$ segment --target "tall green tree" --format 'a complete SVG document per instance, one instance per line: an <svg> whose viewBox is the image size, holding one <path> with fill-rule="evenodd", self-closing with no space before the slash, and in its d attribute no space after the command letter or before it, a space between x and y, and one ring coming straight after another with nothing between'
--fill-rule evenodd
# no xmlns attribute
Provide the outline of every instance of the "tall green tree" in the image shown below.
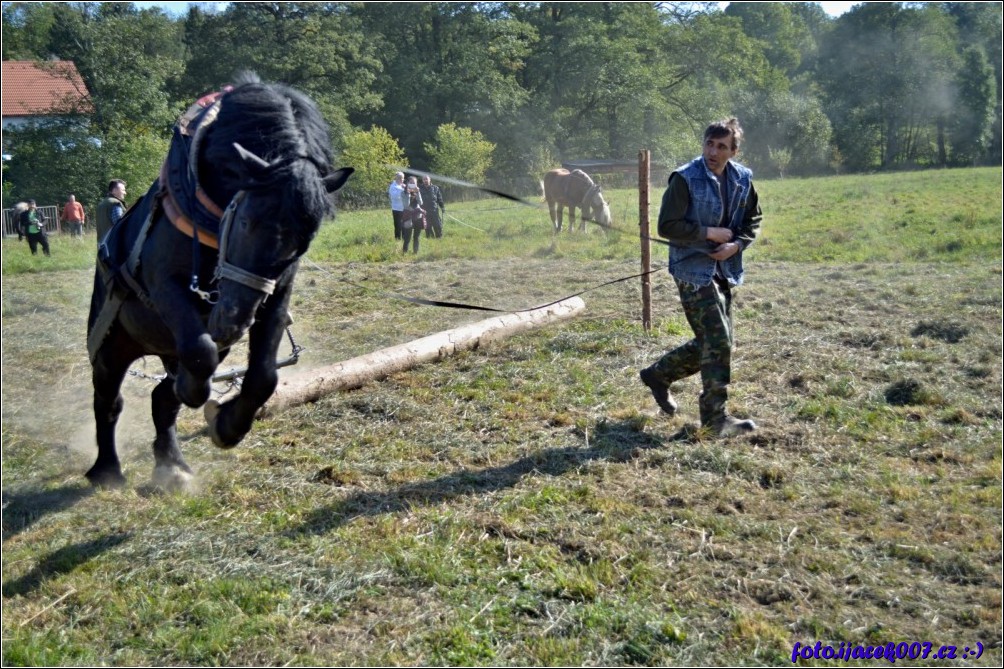
<svg viewBox="0 0 1004 669"><path fill-rule="evenodd" d="M933 164L938 162L936 137L938 125L951 113L953 80L958 68L955 27L950 18L936 7L917 7L895 3L864 3L838 18L822 47L818 76L825 95L827 112L834 126L836 143L852 169L887 168L915 164Z"/></svg>
<svg viewBox="0 0 1004 669"><path fill-rule="evenodd" d="M385 101L385 106L373 114L372 120L401 139L402 146L415 166L428 165L430 158L423 147L432 142L439 125L451 123L478 130L490 138L499 139L519 115L529 95L517 79L537 35L529 26L490 3L409 3L399 4L365 3L353 6L352 11L362 22L365 31L377 46L386 68L375 83L375 89ZM352 120L361 124L370 120L357 114Z"/></svg>
<svg viewBox="0 0 1004 669"><path fill-rule="evenodd" d="M982 47L992 71L995 84L994 91L993 118L990 125L990 135L984 155L980 159L987 164L1002 164L1002 132L1004 125L1002 118L1002 86L1004 78L1004 39L1002 35L1002 24L1004 17L1004 7L1001 3L947 2L938 4L956 21L963 51L971 48ZM978 80L982 77L973 70L966 70L960 77L959 88L980 95L981 85ZM963 53L963 61L979 58ZM973 62L974 67L979 67L978 63ZM965 92L961 99L965 100Z"/></svg>
<svg viewBox="0 0 1004 669"><path fill-rule="evenodd" d="M794 3L760 2L730 2L724 12L726 16L736 17L741 21L743 33L761 42L764 54L771 66L779 70L789 77L793 76L800 68L804 54L815 50L814 40L802 17L793 10Z"/></svg>
<svg viewBox="0 0 1004 669"><path fill-rule="evenodd" d="M336 145L349 130L350 115L357 114L369 117L382 105L383 99L374 89L375 78L381 69L375 42L362 32L360 23L345 3L256 2L252 3L230 3L224 12L207 13L197 6L191 8L184 22L184 40L189 52L185 73L178 91L179 96L192 99L207 92L218 90L242 70L253 70L264 80L281 82L298 88L313 98L332 127Z"/></svg>
<svg viewBox="0 0 1004 669"><path fill-rule="evenodd" d="M44 9L26 8L22 11L4 11L4 31L22 29L32 36L19 42L32 44L34 51L28 55L44 60L51 58L73 61L90 94L91 111L82 118L42 122L19 136L13 132L7 147L19 147L13 162L25 161L27 172L16 166L10 178L39 183L65 193L102 192L110 178L125 178L135 185L133 193L141 193L156 177L168 133L181 107L169 96L170 83L182 70L184 52L180 44L177 24L158 9L138 10L130 3L46 3ZM38 158L41 154L52 159L58 155L60 169L46 176ZM24 156L29 151L41 151L35 156ZM84 187L85 181L96 185L90 189ZM160 153L156 161L150 156Z"/></svg>
<svg viewBox="0 0 1004 669"><path fill-rule="evenodd" d="M477 184L484 183L486 174L492 165L492 155L496 146L485 138L480 132L450 123L438 126L434 142L426 145L425 150L430 157L432 170L436 172Z"/></svg>
<svg viewBox="0 0 1004 669"><path fill-rule="evenodd" d="M387 189L398 167L407 167L410 163L397 142L385 129L375 126L368 130L353 130L345 137L342 155L342 163L356 170L340 197L352 204L366 203L375 204L386 196Z"/></svg>
<svg viewBox="0 0 1004 669"><path fill-rule="evenodd" d="M957 77L957 102L947 124L953 164L977 164L985 159L992 139L994 114L996 105L994 72L981 47L975 46L963 50L962 65Z"/></svg>

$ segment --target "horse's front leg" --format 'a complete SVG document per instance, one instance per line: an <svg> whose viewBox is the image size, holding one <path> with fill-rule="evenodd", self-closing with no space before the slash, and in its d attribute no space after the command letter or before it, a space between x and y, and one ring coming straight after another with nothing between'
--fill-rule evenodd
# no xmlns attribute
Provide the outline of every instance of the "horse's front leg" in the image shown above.
<svg viewBox="0 0 1004 669"><path fill-rule="evenodd" d="M159 304L168 305L162 310L161 317L173 335L176 354L179 364L174 379L174 389L177 399L186 405L195 408L202 406L209 398L211 391L211 378L220 362L217 346L209 334L201 316L193 306L187 288L182 289L176 288L172 293L157 300Z"/></svg>
<svg viewBox="0 0 1004 669"><path fill-rule="evenodd" d="M569 209L569 223L568 230L570 234L574 232L575 222L576 217L575 216L575 207L571 205L567 208Z"/></svg>
<svg viewBox="0 0 1004 669"><path fill-rule="evenodd" d="M238 396L220 405L213 401L206 404L205 415L211 437L215 445L221 448L231 448L237 445L251 429L256 413L272 395L278 383L278 375L276 367L276 357L289 321L287 309L290 297L292 280L280 293L273 294L249 331L248 367Z"/></svg>

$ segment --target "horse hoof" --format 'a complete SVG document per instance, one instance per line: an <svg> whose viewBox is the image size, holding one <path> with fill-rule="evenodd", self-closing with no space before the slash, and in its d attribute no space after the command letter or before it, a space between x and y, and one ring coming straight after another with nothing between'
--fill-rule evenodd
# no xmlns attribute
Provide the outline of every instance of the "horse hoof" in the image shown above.
<svg viewBox="0 0 1004 669"><path fill-rule="evenodd" d="M220 435L217 429L217 419L221 410L221 406L219 402L215 400L209 400L204 406L204 416L206 420L209 433L214 445L219 448L227 450L234 448L238 442L230 444L226 443Z"/></svg>
<svg viewBox="0 0 1004 669"><path fill-rule="evenodd" d="M208 424L213 424L220 410L220 402L211 399L204 404L204 416Z"/></svg>
<svg viewBox="0 0 1004 669"><path fill-rule="evenodd" d="M94 488L100 488L114 489L123 487L126 483L126 478L122 475L121 471L107 470L99 470L95 467L93 467L84 475Z"/></svg>
<svg viewBox="0 0 1004 669"><path fill-rule="evenodd" d="M157 465L154 469L152 479L152 484L157 488L166 492L189 492L193 487L194 477L192 473L184 468L176 465Z"/></svg>

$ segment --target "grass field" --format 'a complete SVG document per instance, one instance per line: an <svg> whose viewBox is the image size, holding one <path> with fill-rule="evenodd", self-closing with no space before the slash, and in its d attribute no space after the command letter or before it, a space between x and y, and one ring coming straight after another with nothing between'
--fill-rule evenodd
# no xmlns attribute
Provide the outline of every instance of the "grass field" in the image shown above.
<svg viewBox="0 0 1004 669"><path fill-rule="evenodd" d="M920 643L957 646L957 659L897 661L957 667L966 648L985 650L965 664L995 666L1002 662L1002 344L1001 169L976 169L761 182L764 236L748 253L747 283L737 293L733 412L755 418L762 429L746 437L715 441L697 428L696 378L673 386L682 413L664 418L637 379L637 370L690 335L671 281L661 272L654 277L654 332L641 329L638 280L587 292L584 317L521 335L260 421L238 449L217 451L203 432L201 412L183 409L178 430L199 487L187 495L165 495L150 487L149 379L128 377L118 440L129 487L93 493L81 476L95 457L84 333L93 270L92 247L55 237L52 259L33 258L14 240L3 240L3 665L791 665L793 645ZM636 192L610 193L618 232L552 237L544 210L486 200L450 206L445 239L424 241L417 257L399 254L387 211L347 213L323 228L299 274L293 309L297 339L308 348L298 372L481 318L468 312L432 309L386 298L385 291L516 309L542 303L638 270ZM152 358L135 367L149 375L162 371Z"/></svg>

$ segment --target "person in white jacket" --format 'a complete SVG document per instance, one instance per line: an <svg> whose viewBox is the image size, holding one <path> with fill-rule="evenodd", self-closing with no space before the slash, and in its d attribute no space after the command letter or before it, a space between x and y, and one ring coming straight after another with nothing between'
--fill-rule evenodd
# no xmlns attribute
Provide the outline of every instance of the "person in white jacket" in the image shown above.
<svg viewBox="0 0 1004 669"><path fill-rule="evenodd" d="M393 218L395 239L400 240L402 236L402 230L401 226L402 218L402 213L405 207L405 197L404 176L403 172L398 172L389 186L388 191Z"/></svg>

